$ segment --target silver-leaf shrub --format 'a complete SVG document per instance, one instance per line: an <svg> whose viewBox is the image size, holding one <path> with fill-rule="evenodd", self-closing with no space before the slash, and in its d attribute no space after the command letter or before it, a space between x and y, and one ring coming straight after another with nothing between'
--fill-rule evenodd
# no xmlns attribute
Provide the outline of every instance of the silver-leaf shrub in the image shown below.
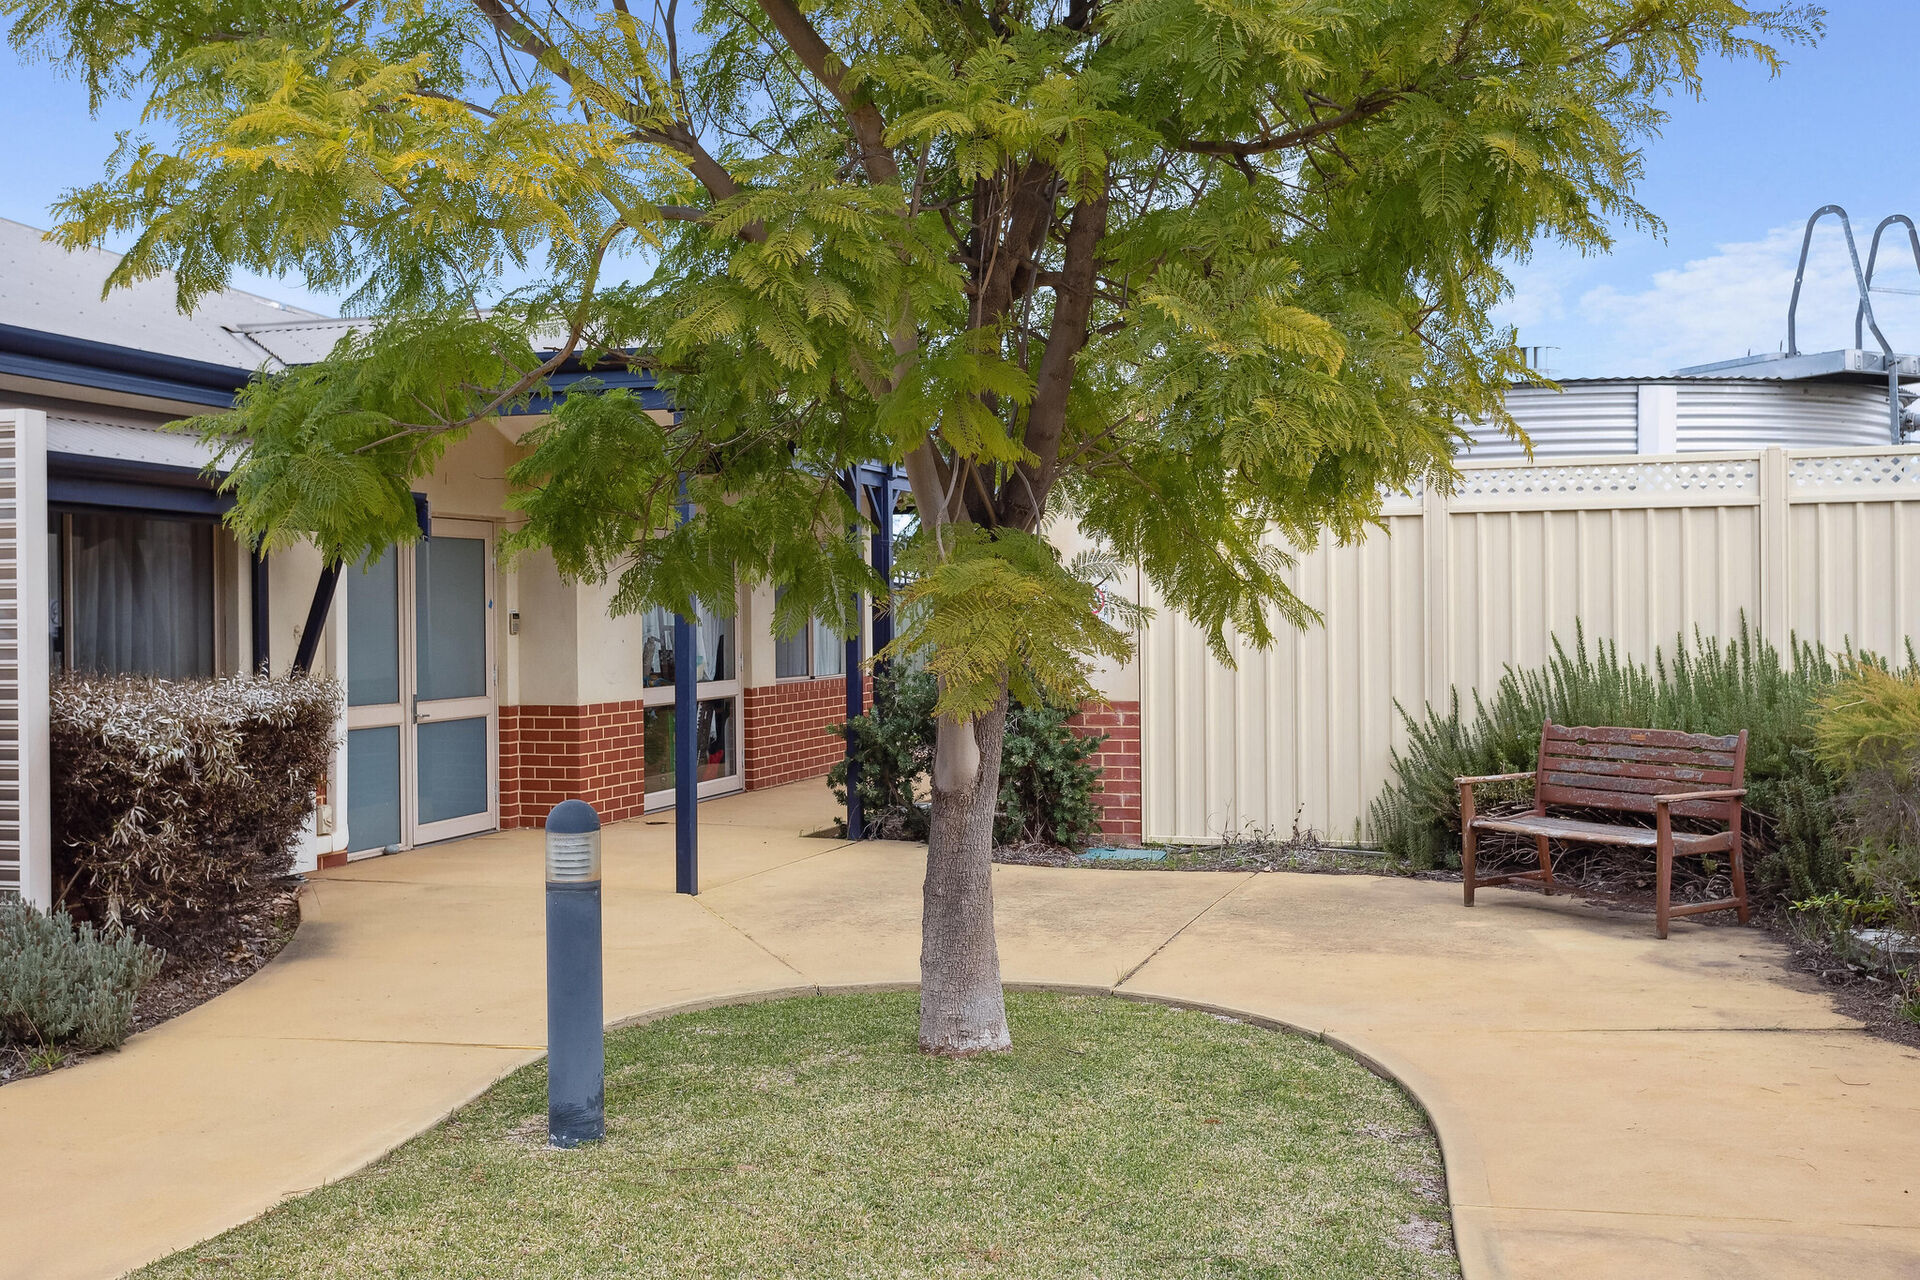
<svg viewBox="0 0 1920 1280"><path fill-rule="evenodd" d="M176 943L192 941L195 922L222 912L290 873L294 844L331 758L341 697L336 681L316 678L183 680L82 675L57 679L51 693L52 801L55 872L61 900L93 918Z"/></svg>

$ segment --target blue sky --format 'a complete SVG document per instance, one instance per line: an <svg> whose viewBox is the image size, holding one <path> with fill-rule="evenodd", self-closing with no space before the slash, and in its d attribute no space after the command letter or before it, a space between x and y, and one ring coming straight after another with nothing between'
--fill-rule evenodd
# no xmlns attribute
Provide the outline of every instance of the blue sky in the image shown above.
<svg viewBox="0 0 1920 1280"><path fill-rule="evenodd" d="M1862 239L1889 212L1920 214L1920 162L1912 130L1916 115L1910 39L1920 0L1830 0L1829 34L1817 49L1789 49L1787 71L1771 80L1752 65L1710 64L1704 101L1677 100L1664 135L1649 144L1641 199L1668 224L1665 239L1625 232L1611 255L1587 259L1547 245L1513 272L1516 293L1499 317L1518 326L1523 344L1553 347L1547 365L1558 376L1648 373L1775 348L1784 339L1786 310L1801 227L1813 209L1830 202L1846 206ZM0 173L0 216L44 227L49 203L63 190L92 178L113 146L113 134L138 122L133 108L116 102L89 120L83 91L42 63L23 64L0 48ZM1852 344L1853 285L1838 231L1829 220L1818 237L1801 311L1802 347L1817 350ZM1889 338L1902 351L1920 351L1920 298L1888 294L1875 300ZM246 279L235 284L292 304L332 309L292 281ZM1895 259L1881 278L1890 286L1920 288L1911 266Z"/></svg>

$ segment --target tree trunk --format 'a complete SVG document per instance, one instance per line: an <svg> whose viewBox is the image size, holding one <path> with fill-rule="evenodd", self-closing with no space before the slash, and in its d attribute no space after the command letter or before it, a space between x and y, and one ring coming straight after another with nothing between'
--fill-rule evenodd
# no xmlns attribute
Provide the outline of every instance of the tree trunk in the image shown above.
<svg viewBox="0 0 1920 1280"><path fill-rule="evenodd" d="M944 775L937 759L924 889L920 1045L926 1053L964 1055L1010 1048L995 933L991 875L994 819L998 796L1006 707L1005 697L990 711L968 726L944 726L937 752L942 756L973 755L966 747L977 745L977 768ZM972 743L953 741L963 734L971 735Z"/></svg>

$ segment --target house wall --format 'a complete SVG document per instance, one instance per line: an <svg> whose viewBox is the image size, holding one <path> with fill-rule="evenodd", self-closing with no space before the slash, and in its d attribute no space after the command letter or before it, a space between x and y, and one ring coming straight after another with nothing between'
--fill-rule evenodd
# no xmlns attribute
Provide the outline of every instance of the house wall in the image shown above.
<svg viewBox="0 0 1920 1280"><path fill-rule="evenodd" d="M845 739L828 732L828 726L847 720L847 690L844 676L791 681L744 689L744 767L747 789L752 790L825 775L835 761L845 758ZM863 708L872 706L871 681L863 681Z"/></svg>
<svg viewBox="0 0 1920 1280"><path fill-rule="evenodd" d="M1589 640L1610 639L1637 660L1672 651L1679 635L1733 635L1743 614L1777 647L1794 636L1835 648L1851 645L1897 656L1920 630L1920 447L1894 449L1736 452L1644 458L1465 464L1455 493L1390 500L1380 529L1357 545L1320 548L1302 555L1289 576L1294 589L1325 621L1304 631L1278 624L1276 642L1263 652L1232 636L1235 668L1213 659L1199 630L1160 600L1140 646L1143 832L1150 838L1206 839L1249 825L1290 831L1296 822L1338 839L1368 838L1367 808L1388 782L1392 750L1405 741L1400 712L1491 689L1507 665L1536 666L1582 625Z"/></svg>

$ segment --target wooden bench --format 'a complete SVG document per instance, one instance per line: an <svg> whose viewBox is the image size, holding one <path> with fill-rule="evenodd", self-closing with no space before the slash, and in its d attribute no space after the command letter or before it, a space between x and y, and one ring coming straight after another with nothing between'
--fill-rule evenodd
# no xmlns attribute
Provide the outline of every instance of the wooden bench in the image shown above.
<svg viewBox="0 0 1920 1280"><path fill-rule="evenodd" d="M1733 909L1743 925L1749 918L1743 863L1741 824L1747 733L1719 736L1627 728L1558 726L1549 721L1543 728L1534 772L1459 778L1465 905L1473 906L1476 888L1519 880L1538 881L1548 894L1554 891L1550 840L1655 849L1657 858L1656 934L1666 939L1671 916ZM1733 897L1676 907L1670 904L1673 857L1730 854ZM1478 832L1495 831L1534 836L1540 868L1479 878L1476 873ZM1534 782L1534 812L1510 817L1477 816L1473 790L1477 784L1530 779ZM1550 806L1654 816L1654 827L1550 816ZM1673 830L1675 816L1725 822L1727 830L1705 835Z"/></svg>

